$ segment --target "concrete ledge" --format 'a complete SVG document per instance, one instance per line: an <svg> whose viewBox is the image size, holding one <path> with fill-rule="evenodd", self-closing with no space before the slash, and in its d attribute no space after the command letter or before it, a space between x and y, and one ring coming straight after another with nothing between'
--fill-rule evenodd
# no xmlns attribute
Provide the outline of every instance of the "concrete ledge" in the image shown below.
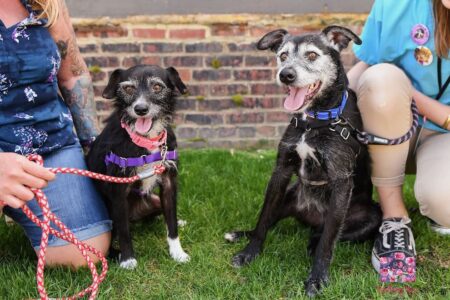
<svg viewBox="0 0 450 300"><path fill-rule="evenodd" d="M139 16L134 16L123 18L112 18L108 17L96 18L72 18L73 25L79 28L84 27L90 27L119 26L123 24L174 25L196 24L201 25L227 24L253 26L252 25L263 26L303 27L310 29L318 29L328 25L335 24L345 25L349 26L354 25L363 25L368 14L332 14L324 13L322 14L306 14L302 15L290 14L226 14L204 15L191 14L189 15L171 15Z"/></svg>

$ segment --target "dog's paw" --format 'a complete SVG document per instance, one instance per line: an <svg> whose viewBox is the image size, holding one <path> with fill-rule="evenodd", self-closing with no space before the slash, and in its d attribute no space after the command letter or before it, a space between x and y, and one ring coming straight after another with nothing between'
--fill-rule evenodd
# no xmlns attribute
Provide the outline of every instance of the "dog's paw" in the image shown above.
<svg viewBox="0 0 450 300"><path fill-rule="evenodd" d="M236 232L228 232L230 233L225 233L224 238L227 241L233 243L238 241L239 239L239 237Z"/></svg>
<svg viewBox="0 0 450 300"><path fill-rule="evenodd" d="M181 220L181 219L177 221L177 223L179 227L183 227L187 225L187 221L185 220Z"/></svg>
<svg viewBox="0 0 450 300"><path fill-rule="evenodd" d="M328 284L328 276L324 275L322 276L318 276L318 277L310 275L306 281L305 284L305 290L308 297L313 297L320 293L321 289Z"/></svg>
<svg viewBox="0 0 450 300"><path fill-rule="evenodd" d="M238 253L232 258L232 263L233 267L238 268L250 263L250 262L254 260L258 254L256 251L256 253L254 252L243 251Z"/></svg>
<svg viewBox="0 0 450 300"><path fill-rule="evenodd" d="M173 239L172 239L168 237L167 239L169 247L169 251L170 255L176 262L180 262L182 263L190 261L190 257L187 253L186 254L182 248L178 237Z"/></svg>
<svg viewBox="0 0 450 300"><path fill-rule="evenodd" d="M120 267L124 269L131 270L136 268L138 263L137 264L137 260L135 258L131 257L132 258L129 258L120 262Z"/></svg>

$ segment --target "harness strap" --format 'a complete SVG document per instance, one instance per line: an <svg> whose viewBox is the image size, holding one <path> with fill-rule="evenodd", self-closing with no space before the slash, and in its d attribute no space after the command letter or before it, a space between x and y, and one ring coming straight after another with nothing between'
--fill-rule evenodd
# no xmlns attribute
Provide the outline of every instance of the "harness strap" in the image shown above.
<svg viewBox="0 0 450 300"><path fill-rule="evenodd" d="M112 152L108 153L105 157L105 163L107 166L112 163L122 168L131 167L137 167L152 163L158 161L162 161L164 158L161 152L159 151L148 155L144 155L139 157L133 157L125 158L117 155ZM176 150L171 151L167 151L165 158L167 160L178 160L178 155Z"/></svg>

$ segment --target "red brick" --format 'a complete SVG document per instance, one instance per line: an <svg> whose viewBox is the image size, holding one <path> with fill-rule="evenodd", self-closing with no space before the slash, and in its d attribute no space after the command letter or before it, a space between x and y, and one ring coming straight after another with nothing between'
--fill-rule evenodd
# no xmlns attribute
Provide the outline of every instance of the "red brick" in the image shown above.
<svg viewBox="0 0 450 300"><path fill-rule="evenodd" d="M266 70L244 70L234 71L234 77L236 80L251 81L263 81L261 80L269 81L273 79L272 72L272 70L268 69L264 69Z"/></svg>
<svg viewBox="0 0 450 300"><path fill-rule="evenodd" d="M243 24L215 24L211 26L211 33L212 35L221 36L241 36L245 35L246 31L246 26Z"/></svg>
<svg viewBox="0 0 450 300"><path fill-rule="evenodd" d="M193 73L193 78L198 81L223 81L231 78L231 74L230 70L223 70L206 69L202 70L194 70Z"/></svg>
<svg viewBox="0 0 450 300"><path fill-rule="evenodd" d="M274 30L276 29L275 27L263 26L254 26L256 27L252 27L248 30L250 31L250 35L254 37L262 37L269 32Z"/></svg>
<svg viewBox="0 0 450 300"><path fill-rule="evenodd" d="M165 38L165 29L145 28L135 28L131 31L133 32L133 36L138 38L155 39L161 39Z"/></svg>
<svg viewBox="0 0 450 300"><path fill-rule="evenodd" d="M120 26L99 26L92 29L92 33L94 37L109 38L121 37L125 37L129 34L127 29Z"/></svg>
<svg viewBox="0 0 450 300"><path fill-rule="evenodd" d="M266 113L266 122L271 123L284 123L289 121L290 117L286 112L270 112Z"/></svg>
<svg viewBox="0 0 450 300"><path fill-rule="evenodd" d="M182 81L186 83L192 80L192 71L189 69L183 69L177 68L177 70Z"/></svg>
<svg viewBox="0 0 450 300"><path fill-rule="evenodd" d="M170 38L181 39L204 39L206 35L206 33L205 29L173 29L169 31L169 36Z"/></svg>
<svg viewBox="0 0 450 300"><path fill-rule="evenodd" d="M287 28L288 32L292 35L298 35L313 34L318 33L321 31L322 27L314 26L301 26L299 27L291 27Z"/></svg>
<svg viewBox="0 0 450 300"><path fill-rule="evenodd" d="M231 96L237 94L248 94L248 88L246 85L238 84L217 84L213 85L210 85L210 94L214 96Z"/></svg>
<svg viewBox="0 0 450 300"><path fill-rule="evenodd" d="M199 67L203 65L203 58L201 57L187 56L181 56L183 57L177 56L173 56L175 57L165 57L164 60L164 65L167 67L171 66L180 67L178 66L187 67Z"/></svg>
<svg viewBox="0 0 450 300"><path fill-rule="evenodd" d="M234 113L227 116L227 122L228 124L232 124L241 123L239 124L246 123L263 123L264 121L264 117L263 113Z"/></svg>
<svg viewBox="0 0 450 300"><path fill-rule="evenodd" d="M141 57L141 63L144 64L157 65L161 65L162 60L161 57L151 56Z"/></svg>
<svg viewBox="0 0 450 300"><path fill-rule="evenodd" d="M277 128L272 126L261 126L256 128L258 134L265 137L271 137L275 136Z"/></svg>
<svg viewBox="0 0 450 300"><path fill-rule="evenodd" d="M277 84L273 83L269 84L253 84L251 87L251 93L254 95L267 95L265 94L272 95L281 95L286 94L286 88L284 87L278 86Z"/></svg>

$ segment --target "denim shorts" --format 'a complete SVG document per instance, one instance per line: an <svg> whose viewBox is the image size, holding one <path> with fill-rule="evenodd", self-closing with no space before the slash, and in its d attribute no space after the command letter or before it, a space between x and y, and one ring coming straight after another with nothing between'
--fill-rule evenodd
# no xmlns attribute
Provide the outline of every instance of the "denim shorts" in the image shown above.
<svg viewBox="0 0 450 300"><path fill-rule="evenodd" d="M48 184L43 190L48 199L51 211L72 231L79 240L86 240L110 231L112 227L112 222L109 218L105 205L92 180L86 177L72 174L57 174L55 179ZM70 167L82 169L87 169L82 149L79 144L64 147L44 157L44 167ZM22 226L34 249L39 250L41 235L41 229L25 216L21 209L14 209L10 207L5 207L4 212L16 222ZM28 207L42 220L42 212L35 199L28 202ZM68 245L67 242L51 235L49 237L49 247ZM53 223L52 227L57 228Z"/></svg>

